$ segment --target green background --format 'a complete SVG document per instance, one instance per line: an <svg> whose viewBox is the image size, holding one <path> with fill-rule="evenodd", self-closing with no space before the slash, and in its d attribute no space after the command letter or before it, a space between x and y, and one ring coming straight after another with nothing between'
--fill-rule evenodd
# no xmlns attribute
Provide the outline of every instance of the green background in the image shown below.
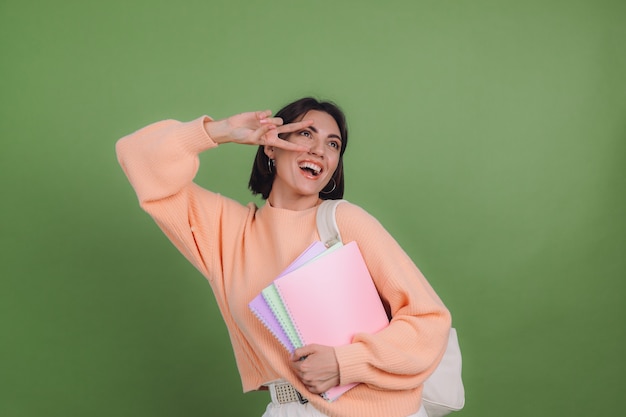
<svg viewBox="0 0 626 417"><path fill-rule="evenodd" d="M463 349L467 407L458 416L619 416L625 389L626 164L626 2L616 0L570 1L245 1L11 1L0 1L0 176L2 187L0 235L0 416L260 416L268 398L263 392L243 395L224 327L207 283L175 250L139 206L115 159L115 140L151 122L167 118L190 120L206 113L218 118L242 111L277 108L303 94L337 101L347 113L352 136L346 155L347 198L373 213L413 257L452 311ZM254 148L230 145L204 155L197 182L245 203L252 199L246 187Z"/></svg>

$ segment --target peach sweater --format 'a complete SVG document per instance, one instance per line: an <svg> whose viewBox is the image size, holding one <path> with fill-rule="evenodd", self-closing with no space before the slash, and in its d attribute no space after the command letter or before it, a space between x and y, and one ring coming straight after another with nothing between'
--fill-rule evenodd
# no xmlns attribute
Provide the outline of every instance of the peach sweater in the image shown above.
<svg viewBox="0 0 626 417"><path fill-rule="evenodd" d="M138 197L141 207L148 212L180 252L208 279L228 329L244 391L259 389L264 383L283 378L292 383L317 409L332 417L404 417L418 411L422 384L435 368L443 353L450 327L449 312L415 265L377 220L356 205L345 203L338 206L337 219L344 242L357 241L380 294L393 316L391 324L376 335L358 334L352 344L335 348L340 370L341 384L362 383L332 403L308 392L291 371L288 364L289 355L248 309L248 303L314 240L319 239L315 221L316 208L300 211L273 208L268 202L260 208L251 203L246 206L196 185L193 181L199 166L199 153L217 146L204 129L204 122L211 119L205 116L184 124L173 120L157 122L119 140L116 146L119 161Z"/></svg>

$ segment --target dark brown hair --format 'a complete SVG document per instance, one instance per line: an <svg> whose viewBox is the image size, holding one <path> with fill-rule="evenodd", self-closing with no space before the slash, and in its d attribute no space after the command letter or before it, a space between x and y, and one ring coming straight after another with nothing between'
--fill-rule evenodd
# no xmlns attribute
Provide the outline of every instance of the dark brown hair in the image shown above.
<svg viewBox="0 0 626 417"><path fill-rule="evenodd" d="M337 105L329 101L320 101L311 97L306 97L288 104L275 114L275 117L279 117L283 119L283 123L286 124L298 121L308 112L314 110L325 112L334 118L339 128L342 143L338 165L332 176L332 179L326 187L330 190L327 192L323 190L319 194L320 199L343 199L344 189L343 155L347 147L348 139L348 131L344 113ZM253 165L249 183L249 188L254 195L261 194L263 199L268 199L273 184L275 172L269 170L269 158L264 151L264 146L259 146ZM334 190L332 186L333 179L335 184ZM281 134L281 139L284 139Z"/></svg>

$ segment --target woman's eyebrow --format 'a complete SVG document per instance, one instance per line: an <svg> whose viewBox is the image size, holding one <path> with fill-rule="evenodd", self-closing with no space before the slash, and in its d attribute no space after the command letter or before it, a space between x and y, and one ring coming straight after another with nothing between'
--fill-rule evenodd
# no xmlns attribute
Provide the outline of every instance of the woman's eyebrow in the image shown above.
<svg viewBox="0 0 626 417"><path fill-rule="evenodd" d="M335 138L341 141L341 137L339 135L333 134L329 134L328 137L331 138ZM313 126L309 126L308 129L312 130L314 133L318 133L318 130Z"/></svg>

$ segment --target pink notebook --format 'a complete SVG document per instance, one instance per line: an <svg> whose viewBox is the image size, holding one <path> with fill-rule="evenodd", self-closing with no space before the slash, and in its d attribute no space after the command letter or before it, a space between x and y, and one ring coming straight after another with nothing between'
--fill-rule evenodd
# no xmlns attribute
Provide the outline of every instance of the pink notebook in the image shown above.
<svg viewBox="0 0 626 417"><path fill-rule="evenodd" d="M386 327L389 322L384 308L356 242L350 242L344 246L313 261L277 279L274 283L304 345L317 344L336 346L349 344L357 333L375 333ZM333 387L323 395L327 400L332 401L357 384Z"/></svg>

